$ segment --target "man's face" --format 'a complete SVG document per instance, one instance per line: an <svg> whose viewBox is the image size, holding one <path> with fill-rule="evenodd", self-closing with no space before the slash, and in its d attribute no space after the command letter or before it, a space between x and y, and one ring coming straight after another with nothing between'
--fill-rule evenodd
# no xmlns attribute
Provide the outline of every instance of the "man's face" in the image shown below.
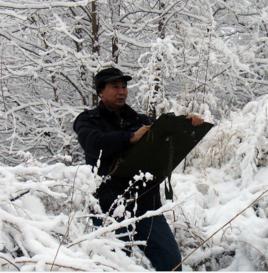
<svg viewBox="0 0 268 273"><path fill-rule="evenodd" d="M117 110L121 108L125 104L127 97L128 94L127 83L121 80L115 80L117 81L108 82L105 86L105 87L100 93L100 97L104 104L109 108L113 110Z"/></svg>

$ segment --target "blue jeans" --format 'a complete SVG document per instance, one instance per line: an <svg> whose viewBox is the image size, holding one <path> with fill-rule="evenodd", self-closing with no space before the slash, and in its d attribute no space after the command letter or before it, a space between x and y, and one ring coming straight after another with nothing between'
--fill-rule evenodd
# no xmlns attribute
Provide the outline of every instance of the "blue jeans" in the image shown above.
<svg viewBox="0 0 268 273"><path fill-rule="evenodd" d="M148 245L144 246L139 246L146 256L151 262L154 268L158 271L170 271L181 262L181 257L179 249L171 230L163 215L159 215L141 220L140 222L136 223L136 233L134 239L139 240L146 241ZM126 230L126 228L122 228L115 233L124 233ZM126 236L119 238L122 240L127 241L130 239ZM94 225L101 225L101 221L94 221ZM181 266L176 269L177 272L182 270Z"/></svg>
<svg viewBox="0 0 268 273"><path fill-rule="evenodd" d="M137 234L135 237L136 240L147 240L147 246L142 246L140 247L144 252L146 256L151 262L157 271L170 271L177 265L181 262L181 257L179 249L171 230L163 215L161 215L148 218L144 219L138 223L137 222L136 228ZM176 270L181 272L181 266Z"/></svg>

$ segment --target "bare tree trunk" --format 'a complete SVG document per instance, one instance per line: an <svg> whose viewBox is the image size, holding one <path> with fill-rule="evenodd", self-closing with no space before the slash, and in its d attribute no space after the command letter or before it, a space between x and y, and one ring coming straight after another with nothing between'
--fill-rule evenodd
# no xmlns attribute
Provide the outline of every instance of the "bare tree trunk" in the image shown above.
<svg viewBox="0 0 268 273"><path fill-rule="evenodd" d="M58 90L56 81L56 77L57 76L53 75L51 77L53 87L54 97L56 102L59 102Z"/></svg>
<svg viewBox="0 0 268 273"><path fill-rule="evenodd" d="M99 36L99 22L97 14L97 10L96 1L92 1L94 2L91 2L91 11L92 29L92 49L92 53L95 54L100 55ZM92 105L94 106L98 105L98 98L97 94L93 93L92 96ZM94 85L94 78L93 80L93 87Z"/></svg>
<svg viewBox="0 0 268 273"><path fill-rule="evenodd" d="M80 79L82 83L82 86L86 87L86 89L89 89L89 85L87 75L87 70L86 66L82 64L81 66L80 64ZM82 26L80 22L79 21L76 25L75 32L77 38L82 39L84 38ZM75 44L77 52L80 52L83 48L84 46L82 42L76 42L75 40ZM86 105L88 105L89 100L88 96L84 96L83 94L84 100L83 98L83 103ZM70 8L70 10L74 16L77 16L77 12L72 8ZM80 91L81 94L84 92ZM76 84L77 88L79 87Z"/></svg>
<svg viewBox="0 0 268 273"><path fill-rule="evenodd" d="M119 50L118 45L118 38L115 30L114 35L112 39L112 58L114 63L118 63L119 53L118 48Z"/></svg>
<svg viewBox="0 0 268 273"><path fill-rule="evenodd" d="M113 27L112 47L112 59L114 63L118 63L119 57L119 50L118 43L119 43L117 34L118 30L118 20L120 17L120 11L121 1L119 0L109 0L109 3L111 11L111 19Z"/></svg>
<svg viewBox="0 0 268 273"><path fill-rule="evenodd" d="M57 80L56 75L54 73L50 72L51 76L52 87L54 96L55 102L59 102L59 97L58 93ZM46 32L42 32L44 33L41 33L41 37L43 38L44 45L47 50L48 48L48 46L46 40Z"/></svg>
<svg viewBox="0 0 268 273"><path fill-rule="evenodd" d="M6 113L8 109L5 101L5 97L3 83L3 63L4 61L3 54L4 56L3 51L3 45L1 42L0 46L1 44L1 49L0 47L1 52L0 63L1 61L0 68L0 85L2 96L3 103L4 109L4 110Z"/></svg>
<svg viewBox="0 0 268 273"><path fill-rule="evenodd" d="M164 39L165 37L165 30L164 26L165 18L163 15L161 15L158 26L158 34L161 39ZM165 9L165 3L161 1L159 1L159 10L163 12Z"/></svg>
<svg viewBox="0 0 268 273"><path fill-rule="evenodd" d="M161 57L158 57L158 64L160 64L156 66L155 73L155 80L154 78L155 83L153 95L152 97L153 99L149 106L148 113L149 116L153 118L156 118L156 103L154 99L159 91L160 92L161 92L160 88L161 74L161 69L160 65L162 60L161 61ZM160 17L160 19L158 25L158 37L162 39L166 38L165 37L165 31L164 24L165 18L162 14ZM159 10L163 12L165 8L165 3L160 0L159 1Z"/></svg>

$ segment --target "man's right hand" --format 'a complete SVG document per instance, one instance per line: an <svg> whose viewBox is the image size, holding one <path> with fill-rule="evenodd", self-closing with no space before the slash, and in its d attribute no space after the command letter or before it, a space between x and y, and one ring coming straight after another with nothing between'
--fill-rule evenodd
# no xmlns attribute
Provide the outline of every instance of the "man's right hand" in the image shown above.
<svg viewBox="0 0 268 273"><path fill-rule="evenodd" d="M139 141L146 132L148 132L151 127L151 125L144 125L141 127L136 131L135 131L133 135L130 139L130 143L135 143Z"/></svg>

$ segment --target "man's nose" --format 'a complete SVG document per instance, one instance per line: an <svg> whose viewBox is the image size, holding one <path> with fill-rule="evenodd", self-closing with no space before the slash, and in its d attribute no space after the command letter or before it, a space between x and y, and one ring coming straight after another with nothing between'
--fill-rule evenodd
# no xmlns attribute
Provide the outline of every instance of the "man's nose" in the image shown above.
<svg viewBox="0 0 268 273"><path fill-rule="evenodd" d="M126 93L126 88L122 86L121 86L117 88L117 92L121 94L122 93Z"/></svg>

